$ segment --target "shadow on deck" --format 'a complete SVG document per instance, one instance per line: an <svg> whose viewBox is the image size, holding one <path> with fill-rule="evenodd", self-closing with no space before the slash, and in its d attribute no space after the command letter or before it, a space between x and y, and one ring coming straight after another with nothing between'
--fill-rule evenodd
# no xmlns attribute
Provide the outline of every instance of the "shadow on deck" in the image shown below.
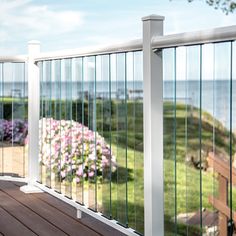
<svg viewBox="0 0 236 236"><path fill-rule="evenodd" d="M19 190L19 187L23 185L23 183L16 182L0 181L0 235L9 236L16 236L23 235L21 236L40 235L55 236L65 235L88 236L96 236L100 235L109 236L124 236L124 234L99 221L83 212L83 219L76 219L76 209L73 207L46 193L29 194L25 194Z"/></svg>

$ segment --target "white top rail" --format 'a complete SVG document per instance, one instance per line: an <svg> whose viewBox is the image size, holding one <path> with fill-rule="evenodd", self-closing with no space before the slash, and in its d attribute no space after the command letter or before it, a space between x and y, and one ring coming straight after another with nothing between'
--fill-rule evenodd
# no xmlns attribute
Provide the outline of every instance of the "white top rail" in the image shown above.
<svg viewBox="0 0 236 236"><path fill-rule="evenodd" d="M40 56L35 58L35 61L51 60L56 59L67 59L71 58L88 56L103 55L115 53L118 53L136 51L142 50L142 40L134 40L123 43L106 46L98 47L84 48L80 48L67 50L52 52L45 53L41 53Z"/></svg>
<svg viewBox="0 0 236 236"><path fill-rule="evenodd" d="M163 36L159 37L155 37L152 42L152 45L153 49L160 49L173 47L186 46L203 44L210 43L215 43L220 42L231 41L236 40L236 25L233 26L223 27L200 31L191 32L176 34Z"/></svg>
<svg viewBox="0 0 236 236"><path fill-rule="evenodd" d="M153 50L160 49L176 47L196 45L208 43L215 43L220 42L231 41L236 40L236 25L232 26L229 26L200 31L182 33L169 35L159 36L155 37L152 41L152 46ZM66 59L80 57L88 56L103 55L115 53L131 52L143 50L142 40L138 39L118 44L115 44L107 46L99 47L81 48L73 49L51 52L44 53L40 53L38 57L35 58L35 62L47 60ZM14 63L19 62L23 62L27 61L27 56L23 55L19 56L0 56L0 63L7 62Z"/></svg>
<svg viewBox="0 0 236 236"><path fill-rule="evenodd" d="M0 63L23 63L27 61L27 56L22 55L20 56L0 56Z"/></svg>

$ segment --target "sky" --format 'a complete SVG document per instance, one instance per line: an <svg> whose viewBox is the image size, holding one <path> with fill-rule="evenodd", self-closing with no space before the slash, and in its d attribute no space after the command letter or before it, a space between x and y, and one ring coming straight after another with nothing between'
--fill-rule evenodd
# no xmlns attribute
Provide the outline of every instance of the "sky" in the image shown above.
<svg viewBox="0 0 236 236"><path fill-rule="evenodd" d="M179 33L231 25L236 24L236 13L227 15L207 5L204 0L196 0L189 4L187 0L119 0L50 0L0 0L0 55L6 55L27 54L27 42L30 40L39 40L41 43L41 51L46 52L67 49L112 44L119 42L141 38L142 34L142 23L141 18L146 15L155 14L165 16L164 29L165 34Z"/></svg>

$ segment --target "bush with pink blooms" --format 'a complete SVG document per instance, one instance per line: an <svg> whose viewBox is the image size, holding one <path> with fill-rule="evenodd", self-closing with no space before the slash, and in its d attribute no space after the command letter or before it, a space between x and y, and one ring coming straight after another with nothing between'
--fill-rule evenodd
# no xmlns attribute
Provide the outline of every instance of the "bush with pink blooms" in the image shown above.
<svg viewBox="0 0 236 236"><path fill-rule="evenodd" d="M111 149L102 136L79 123L74 121L62 120L55 120L51 118L45 118L40 121L40 163L47 168L50 168L56 179L57 178L61 181L65 180L73 181L77 183L86 180L94 182L96 177L102 176L103 171L114 171L116 167L115 157L111 154Z"/></svg>
<svg viewBox="0 0 236 236"><path fill-rule="evenodd" d="M24 144L28 133L28 125L26 121L19 119L11 120L7 120L1 119L0 122L0 140L6 142L12 143L16 143L22 145Z"/></svg>

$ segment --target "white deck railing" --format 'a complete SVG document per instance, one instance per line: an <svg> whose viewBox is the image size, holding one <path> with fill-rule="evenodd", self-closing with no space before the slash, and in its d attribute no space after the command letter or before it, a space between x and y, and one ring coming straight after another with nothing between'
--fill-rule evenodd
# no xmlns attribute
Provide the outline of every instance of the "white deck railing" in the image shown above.
<svg viewBox="0 0 236 236"><path fill-rule="evenodd" d="M145 235L150 236L164 235L164 194L163 190L164 186L163 167L163 140L159 139L163 136L163 104L163 74L162 49L167 48L172 48L184 46L223 42L236 40L236 26L225 27L208 30L186 33L163 36L163 24L164 18L159 16L152 15L143 18L143 39L127 42L121 44L98 48L76 49L54 52L44 53L40 53L38 43L34 42L29 42L29 55L24 56L0 57L0 63L19 62L28 62L29 114L29 177L29 183L25 190L26 192L37 191L36 187L48 192L74 206L78 209L78 217L81 217L81 211L85 211L106 223L129 235L135 235L132 229L126 229L119 225L115 221L106 219L99 213L95 213L78 204L74 201L64 197L36 182L38 178L38 147L39 137L37 127L39 127L39 70L36 64L41 61L103 55L125 52L143 51L143 71L144 93L144 108L143 112L144 116L144 181Z"/></svg>

